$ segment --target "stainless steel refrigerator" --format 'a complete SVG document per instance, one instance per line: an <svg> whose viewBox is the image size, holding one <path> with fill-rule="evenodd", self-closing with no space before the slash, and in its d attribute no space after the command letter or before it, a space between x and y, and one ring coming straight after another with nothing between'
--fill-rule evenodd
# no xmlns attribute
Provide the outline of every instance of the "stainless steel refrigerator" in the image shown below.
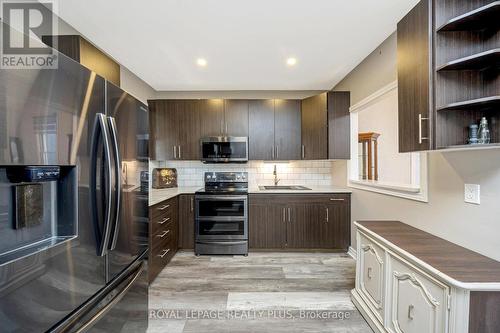
<svg viewBox="0 0 500 333"><path fill-rule="evenodd" d="M75 332L80 331L103 332L144 332L147 327L148 286L147 279L148 230L148 210L139 209L143 195L123 184L123 163L147 163L148 114L146 106L127 93L62 54L58 54L59 62L57 69L0 70L0 332ZM57 176L41 181L24 178L27 170L44 170L46 166L57 167ZM29 200L22 201L20 188L37 189ZM31 207L30 214L20 215L25 206Z"/></svg>

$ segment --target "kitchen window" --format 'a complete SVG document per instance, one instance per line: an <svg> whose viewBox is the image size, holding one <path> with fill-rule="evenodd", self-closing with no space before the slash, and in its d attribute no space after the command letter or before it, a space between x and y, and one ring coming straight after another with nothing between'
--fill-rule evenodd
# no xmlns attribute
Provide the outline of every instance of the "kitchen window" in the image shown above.
<svg viewBox="0 0 500 333"><path fill-rule="evenodd" d="M427 190L427 153L399 153L398 142L398 99L397 82L393 82L350 108L351 122L351 158L348 169L348 185L354 188L426 202L428 201Z"/></svg>

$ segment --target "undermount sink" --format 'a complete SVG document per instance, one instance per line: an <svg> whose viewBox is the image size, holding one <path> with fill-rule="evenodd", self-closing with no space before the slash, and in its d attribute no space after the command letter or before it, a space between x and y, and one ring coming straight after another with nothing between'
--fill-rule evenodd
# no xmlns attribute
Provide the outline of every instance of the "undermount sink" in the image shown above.
<svg viewBox="0 0 500 333"><path fill-rule="evenodd" d="M298 185L282 186L278 185L276 186L259 186L259 189L262 190L311 190L310 188L303 186Z"/></svg>

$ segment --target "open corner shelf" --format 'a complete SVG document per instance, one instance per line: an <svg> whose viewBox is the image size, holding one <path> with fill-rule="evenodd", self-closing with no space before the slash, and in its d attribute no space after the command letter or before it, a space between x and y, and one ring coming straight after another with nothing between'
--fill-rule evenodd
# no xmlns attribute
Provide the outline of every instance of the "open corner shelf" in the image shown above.
<svg viewBox="0 0 500 333"><path fill-rule="evenodd" d="M496 67L500 62L500 48L494 49L472 55L451 61L437 68L437 71L458 70L479 70L492 67Z"/></svg>
<svg viewBox="0 0 500 333"><path fill-rule="evenodd" d="M437 111L457 110L474 109L488 108L500 105L500 96L490 96L492 97L487 97L476 99L452 103L437 107Z"/></svg>
<svg viewBox="0 0 500 333"><path fill-rule="evenodd" d="M500 7L500 1L495 1L491 3L461 15L450 20L438 28L437 29L438 32L447 31L457 31L480 30L492 27L499 27Z"/></svg>

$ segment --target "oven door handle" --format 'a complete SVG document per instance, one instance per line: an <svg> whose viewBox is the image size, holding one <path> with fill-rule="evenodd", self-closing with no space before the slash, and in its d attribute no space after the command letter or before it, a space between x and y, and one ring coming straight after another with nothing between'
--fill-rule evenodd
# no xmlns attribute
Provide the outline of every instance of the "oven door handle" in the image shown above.
<svg viewBox="0 0 500 333"><path fill-rule="evenodd" d="M246 196L235 196L227 195L229 196L203 195L199 195L201 196L196 196L196 200L199 201L229 201L240 200L245 201L249 198Z"/></svg>
<svg viewBox="0 0 500 333"><path fill-rule="evenodd" d="M195 241L200 244L221 245L238 245L245 244L249 241L243 241L205 241Z"/></svg>

